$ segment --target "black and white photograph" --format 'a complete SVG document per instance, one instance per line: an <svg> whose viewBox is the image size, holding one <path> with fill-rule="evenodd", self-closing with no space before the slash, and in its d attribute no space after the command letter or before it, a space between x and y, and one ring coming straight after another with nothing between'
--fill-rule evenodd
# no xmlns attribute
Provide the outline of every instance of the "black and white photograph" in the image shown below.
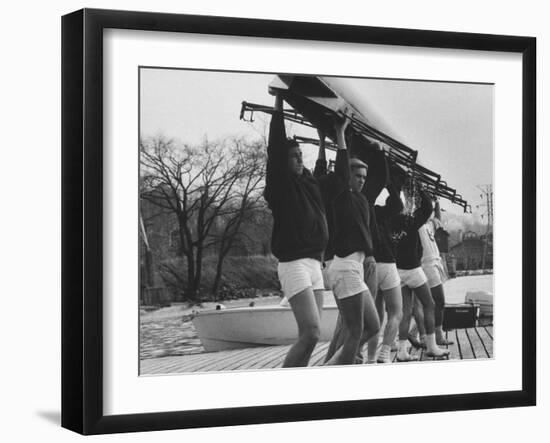
<svg viewBox="0 0 550 443"><path fill-rule="evenodd" d="M345 77L292 73L206 70L140 65L139 70L139 221L139 332L139 376L235 371L258 371L327 366L361 365L368 374L369 365L440 364L443 372L447 362L494 359L497 306L493 283L494 171L494 83L389 78Z"/></svg>

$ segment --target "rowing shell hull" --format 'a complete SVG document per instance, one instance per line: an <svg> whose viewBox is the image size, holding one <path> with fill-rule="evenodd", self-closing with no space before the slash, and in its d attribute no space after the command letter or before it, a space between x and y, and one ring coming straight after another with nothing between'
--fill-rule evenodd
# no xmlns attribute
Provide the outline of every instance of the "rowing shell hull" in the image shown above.
<svg viewBox="0 0 550 443"><path fill-rule="evenodd" d="M352 82L344 78L295 75L277 75L268 87L271 94L281 93L286 101L295 109L301 113L318 128L322 128L327 136L335 140L334 125L334 116L354 115L365 123L394 138L399 139L398 135L382 117L365 100L364 91L359 91L352 89ZM360 101L356 100L357 97L363 97Z"/></svg>
<svg viewBox="0 0 550 443"><path fill-rule="evenodd" d="M277 305L271 306L249 307L204 311L197 313L193 319L194 325L203 346L207 352L262 346L279 345L288 345L296 342L298 334L297 325L292 310L288 307ZM325 306L322 312L320 341L327 341L332 338L338 314L337 306Z"/></svg>

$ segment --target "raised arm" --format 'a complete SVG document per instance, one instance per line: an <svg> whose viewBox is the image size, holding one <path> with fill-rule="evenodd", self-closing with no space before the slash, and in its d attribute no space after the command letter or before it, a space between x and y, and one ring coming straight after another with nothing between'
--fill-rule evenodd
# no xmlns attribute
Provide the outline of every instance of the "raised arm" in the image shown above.
<svg viewBox="0 0 550 443"><path fill-rule="evenodd" d="M439 228L442 228L443 226L441 219L441 210L439 200L436 200L434 206L434 218L432 219L434 232Z"/></svg>
<svg viewBox="0 0 550 443"><path fill-rule="evenodd" d="M345 132L348 125L350 121L347 117L342 121L337 123L335 127L336 131L337 145L337 151L335 167L335 173L346 186L349 182L350 176L350 172L348 155L345 137Z"/></svg>
<svg viewBox="0 0 550 443"><path fill-rule="evenodd" d="M394 184L390 182L387 187L387 188L389 194L387 198L384 206L376 205L377 216L378 218L386 220L393 216L398 214L402 211L404 206L399 193L396 188Z"/></svg>
<svg viewBox="0 0 550 443"><path fill-rule="evenodd" d="M363 191L369 202L374 203L384 188L388 186L389 180L389 169L385 153L383 151L378 143L374 143L374 151L371 155L368 164L369 168L365 185Z"/></svg>
<svg viewBox="0 0 550 443"><path fill-rule="evenodd" d="M434 217L439 220L441 221L441 210L439 200L436 200L434 207Z"/></svg>
<svg viewBox="0 0 550 443"><path fill-rule="evenodd" d="M391 216L398 214L403 210L404 206L399 193L393 183L390 183L387 188L389 195L386 201L386 207L390 217Z"/></svg>
<svg viewBox="0 0 550 443"><path fill-rule="evenodd" d="M288 166L288 146L286 140L286 133L284 124L283 107L283 101L281 96L277 95L275 101L275 111L272 116L270 124L267 151L268 156L266 170L266 184L264 192L264 196L268 202L277 198L283 191L284 184L288 182L290 174Z"/></svg>
<svg viewBox="0 0 550 443"><path fill-rule="evenodd" d="M379 233L377 219L376 211L374 205L369 203L369 229L372 234L373 246L373 251L377 251L379 247Z"/></svg>
<svg viewBox="0 0 550 443"><path fill-rule="evenodd" d="M421 198L421 202L420 206L414 213L414 228L418 229L427 222L431 215L433 211L433 207L431 197L423 190L421 190L420 193Z"/></svg>
<svg viewBox="0 0 550 443"><path fill-rule="evenodd" d="M328 164L326 159L325 146L325 135L322 130L318 129L317 131L319 136L319 148L318 157L315 166L313 174L315 178L319 178L326 175L328 172Z"/></svg>
<svg viewBox="0 0 550 443"><path fill-rule="evenodd" d="M398 214L403 210L404 206L400 196L401 190L406 177L404 171L395 165L389 166L387 161L389 178L388 179L388 183L386 187L388 191L389 195L386 200L385 206L376 206L376 209L379 219L384 219L386 220L393 216Z"/></svg>

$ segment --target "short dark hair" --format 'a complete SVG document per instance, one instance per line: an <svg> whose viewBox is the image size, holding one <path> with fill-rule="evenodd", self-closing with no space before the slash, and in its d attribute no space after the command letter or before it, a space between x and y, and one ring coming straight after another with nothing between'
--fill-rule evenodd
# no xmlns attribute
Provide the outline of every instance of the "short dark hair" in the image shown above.
<svg viewBox="0 0 550 443"><path fill-rule="evenodd" d="M358 169L362 169L362 168L368 171L368 165L359 159L355 157L353 157L349 159L349 163L351 170Z"/></svg>

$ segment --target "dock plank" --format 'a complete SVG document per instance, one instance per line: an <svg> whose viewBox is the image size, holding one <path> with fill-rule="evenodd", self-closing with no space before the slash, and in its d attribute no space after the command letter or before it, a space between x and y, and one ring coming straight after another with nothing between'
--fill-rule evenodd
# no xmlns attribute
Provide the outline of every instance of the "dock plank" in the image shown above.
<svg viewBox="0 0 550 443"><path fill-rule="evenodd" d="M476 359L487 358L488 354L481 338L476 329L478 328L466 328L466 333L469 339L472 346L474 355Z"/></svg>
<svg viewBox="0 0 550 443"><path fill-rule="evenodd" d="M475 329L477 330L476 331L479 336L480 340L483 344L488 358L492 358L493 356L493 339L488 333L485 327L479 327Z"/></svg>
<svg viewBox="0 0 550 443"><path fill-rule="evenodd" d="M222 371L225 370L233 370L239 367L248 367L252 368L254 363L259 355L266 351L260 347L261 348L252 348L249 353L246 353L237 357L233 359L228 358L223 364L218 365L218 370Z"/></svg>
<svg viewBox="0 0 550 443"><path fill-rule="evenodd" d="M259 369L274 368L277 364L280 360L280 362L284 361L284 358L288 352L291 346L280 346L282 347L277 346L265 354L254 366Z"/></svg>
<svg viewBox="0 0 550 443"><path fill-rule="evenodd" d="M462 359L474 359L475 355L469 339L466 333L466 329L457 329L456 332L457 337Z"/></svg>
<svg viewBox="0 0 550 443"><path fill-rule="evenodd" d="M258 347L207 353L145 359L140 361L140 375L156 375L174 373L205 372L235 370L257 370L281 367L285 357L290 347L289 345ZM493 331L492 326L479 326L468 330L462 329L446 332L446 338L455 342L447 348L451 351L450 359L493 358ZM310 361L310 366L322 365L329 342L320 342L315 348ZM433 359L427 359L423 350L410 347L409 352L420 357L424 361ZM391 356L392 361L396 361L396 351L392 351Z"/></svg>
<svg viewBox="0 0 550 443"><path fill-rule="evenodd" d="M452 341L454 343L453 344L443 347L450 351L450 355L449 358L452 359L457 359L461 358L460 356L460 352L458 346L458 338L456 332L456 330L452 330L450 331L446 331L446 332L445 336L448 341Z"/></svg>
<svg viewBox="0 0 550 443"><path fill-rule="evenodd" d="M195 361L200 361L200 359L193 359L194 355L192 356L185 356L179 357L175 356L156 358L148 359L140 361L140 374L154 374L178 372L183 364L188 362L188 360Z"/></svg>
<svg viewBox="0 0 550 443"><path fill-rule="evenodd" d="M235 363L231 368L232 370L241 369L249 369L253 368L256 369L261 367L262 363L266 361L266 358L272 358L272 353L277 352L284 356L285 351L281 350L286 346L276 346L278 347L273 347L272 352L268 352L265 348L258 353L251 353L243 359Z"/></svg>
<svg viewBox="0 0 550 443"><path fill-rule="evenodd" d="M240 359L247 356L250 352L254 352L257 348L246 348L234 352L228 351L220 351L220 355L222 352L223 354L217 358L214 358L210 361L205 361L201 362L195 367L194 371L218 371L222 369L227 364Z"/></svg>
<svg viewBox="0 0 550 443"><path fill-rule="evenodd" d="M179 370L183 372L198 372L203 371L207 368L211 367L215 367L218 363L223 361L228 358L235 358L241 355L246 355L250 350L255 348L241 349L232 351L232 350L216 352L212 352L203 354L204 358L187 362L182 360L182 364L179 369ZM215 370L214 368L209 370Z"/></svg>

